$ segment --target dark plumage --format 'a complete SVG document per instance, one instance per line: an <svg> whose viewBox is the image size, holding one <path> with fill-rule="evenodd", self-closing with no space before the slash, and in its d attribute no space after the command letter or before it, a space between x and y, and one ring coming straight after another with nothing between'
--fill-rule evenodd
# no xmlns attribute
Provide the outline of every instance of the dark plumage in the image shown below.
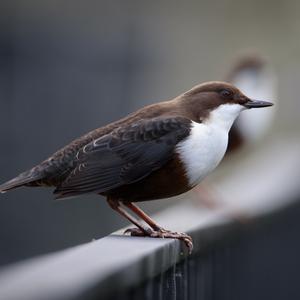
<svg viewBox="0 0 300 300"><path fill-rule="evenodd" d="M86 193L96 193L108 195L112 194L116 194L116 189L125 185L127 186L145 179L149 175L163 166L175 157L173 151L176 144L183 139L188 136L190 129L190 121L182 117L158 117L147 120L140 120L134 123L118 128L86 145L77 152L77 162L76 166L64 181L56 189L54 193L58 194L57 198L62 198L68 196L73 196ZM148 200L154 198L145 192L142 199L137 198L137 194L131 196L129 201ZM128 199L124 192L119 189L117 194L119 199ZM155 190L155 185L151 187Z"/></svg>
<svg viewBox="0 0 300 300"><path fill-rule="evenodd" d="M134 113L118 121L97 129L75 140L32 169L23 173L0 186L0 191L4 192L22 186L52 186L56 188L54 192L57 199L89 193L93 193L105 195L110 206L137 226L131 233L137 235L147 235L153 237L177 238L185 241L191 251L192 241L188 235L164 230L136 206L132 202L164 198L177 195L190 190L200 177L205 175L210 169L215 167L224 154L226 147L227 133L233 121L241 110L246 108L270 106L270 103L250 100L232 85L222 82L209 82L195 87L189 91L172 100L159 103L145 107ZM205 123L210 124L210 118L211 112L225 105L230 105L224 110L225 118L218 112L214 118L217 126L210 129L222 143L221 149L217 144L217 149L212 148L207 161L202 156L204 171L195 169L189 158L188 151L198 150L184 143L191 137L203 136L209 147L216 142L207 131L197 124ZM150 227L146 227L134 218L120 205L126 206L146 222ZM195 126L194 133L190 133ZM205 142L202 147L206 147Z"/></svg>

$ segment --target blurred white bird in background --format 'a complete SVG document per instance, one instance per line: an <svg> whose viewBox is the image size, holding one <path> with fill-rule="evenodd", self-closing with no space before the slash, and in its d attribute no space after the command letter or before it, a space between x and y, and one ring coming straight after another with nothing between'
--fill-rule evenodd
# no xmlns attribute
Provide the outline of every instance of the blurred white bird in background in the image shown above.
<svg viewBox="0 0 300 300"><path fill-rule="evenodd" d="M245 145L258 142L267 135L271 127L278 108L277 85L277 78L274 70L270 62L259 54L253 53L244 54L237 59L232 69L225 78L226 81L230 82L252 98L255 99L272 99L274 105L273 109L269 110L263 109L254 114L249 113L248 111L238 117L230 133L230 136L228 148L228 154L231 150L235 150L244 144Z"/></svg>

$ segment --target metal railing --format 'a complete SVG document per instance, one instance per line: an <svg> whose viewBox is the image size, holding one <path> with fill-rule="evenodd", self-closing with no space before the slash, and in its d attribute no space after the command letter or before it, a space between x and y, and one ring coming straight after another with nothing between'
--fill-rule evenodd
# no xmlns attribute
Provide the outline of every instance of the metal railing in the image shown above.
<svg viewBox="0 0 300 300"><path fill-rule="evenodd" d="M154 278L146 280L143 284L134 287L128 290L113 294L109 299L124 300L154 299L161 300L165 299L172 300L184 299L195 300L205 300L220 299L224 300L277 299L300 299L299 277L300 273L298 259L298 254L300 250L300 239L297 239L297 232L300 227L300 205L298 204L276 213L256 220L252 220L251 224L240 226L236 224L232 228L232 234L226 236L221 240L212 244L206 249L171 266L166 272L162 272Z"/></svg>
<svg viewBox="0 0 300 300"><path fill-rule="evenodd" d="M286 208L251 220L244 224L217 217L223 220L209 227L195 226L189 230L195 240L195 248L192 256L188 256L179 241L121 236L114 234L93 242L66 250L32 259L9 267L0 274L0 299L36 300L53 299L114 299L119 300L158 299L231 299L270 299L287 299L280 297L292 291L298 298L287 298L291 299L299 299L300 295L298 280L300 273L299 269L294 263L297 259L300 248L300 242L296 239L296 231L300 226L300 204L293 204ZM190 204L183 204L160 216L171 222L172 218L180 211L193 218L195 208Z"/></svg>

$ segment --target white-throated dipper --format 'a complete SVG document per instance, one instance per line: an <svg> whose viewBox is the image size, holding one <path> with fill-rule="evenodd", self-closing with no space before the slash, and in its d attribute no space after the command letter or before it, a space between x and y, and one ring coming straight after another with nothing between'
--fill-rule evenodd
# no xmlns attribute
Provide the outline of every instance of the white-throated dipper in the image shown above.
<svg viewBox="0 0 300 300"><path fill-rule="evenodd" d="M225 78L225 81L230 82L245 93L246 93L248 97L256 99L272 99L276 100L277 80L276 75L269 60L256 52L250 51L252 52L245 52L237 58L232 68ZM263 138L271 127L275 117L276 109L270 110L261 110L255 114L249 113L241 114L234 123L229 133L229 141L227 151L228 154L242 148L246 145L257 142Z"/></svg>
<svg viewBox="0 0 300 300"><path fill-rule="evenodd" d="M186 192L195 186L218 165L225 153L228 141L228 133L234 121L243 109L269 107L273 103L250 99L234 86L228 83L215 81L200 84L172 100L158 103L143 108L118 121L94 130L72 142L41 163L0 186L0 191L4 192L22 186L51 186L55 187L54 193L57 199L91 193L101 194L107 197L107 201L111 207L138 227L128 231L133 235L141 235L153 237L176 238L184 241L191 252L192 248L192 238L184 233L173 232L162 228L132 202L144 201L172 197ZM125 208L129 209L150 226L146 226L130 214Z"/></svg>

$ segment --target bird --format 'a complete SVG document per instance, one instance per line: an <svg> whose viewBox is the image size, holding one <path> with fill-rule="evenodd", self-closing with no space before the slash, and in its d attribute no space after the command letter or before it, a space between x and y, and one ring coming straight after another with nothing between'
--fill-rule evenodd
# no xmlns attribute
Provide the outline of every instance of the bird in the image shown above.
<svg viewBox="0 0 300 300"><path fill-rule="evenodd" d="M243 53L237 57L230 70L225 77L225 81L230 82L245 93L250 97L259 98L267 98L276 100L277 80L276 75L268 59L255 51L251 50ZM234 123L229 133L229 140L226 155L234 153L241 149L245 146L250 145L262 140L270 129L275 117L276 109L270 110L261 110L255 114L249 113L241 114Z"/></svg>
<svg viewBox="0 0 300 300"><path fill-rule="evenodd" d="M160 102L146 106L119 120L94 130L76 139L39 164L1 185L0 192L3 193L22 186L37 187L41 186L54 187L54 194L56 199L60 199L88 194L97 194L105 196L110 207L137 227L129 228L126 232L133 236L144 236L156 238L171 238L183 241L191 254L193 247L193 240L188 234L164 229L134 203L139 202L167 198L182 194L193 188L219 164L225 154L228 142L228 133L234 121L243 110L273 106L271 102L251 99L230 83L215 81L200 84L187 91L171 100Z"/></svg>

